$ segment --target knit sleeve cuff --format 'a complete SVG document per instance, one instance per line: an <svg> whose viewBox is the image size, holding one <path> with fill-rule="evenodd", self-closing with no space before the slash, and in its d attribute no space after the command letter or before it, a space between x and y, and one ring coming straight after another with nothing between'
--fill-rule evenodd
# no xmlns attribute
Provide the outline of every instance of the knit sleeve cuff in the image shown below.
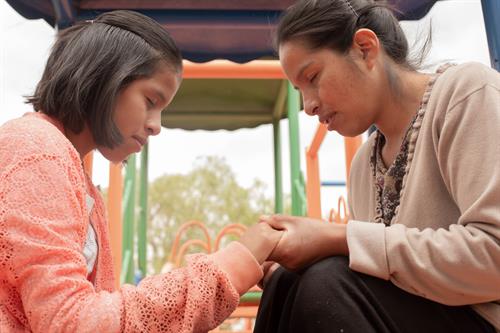
<svg viewBox="0 0 500 333"><path fill-rule="evenodd" d="M347 241L349 250L350 268L356 271L383 279L389 280L389 270L385 242L385 225L381 223L374 223L351 220L347 226Z"/></svg>
<svg viewBox="0 0 500 333"><path fill-rule="evenodd" d="M263 272L261 267L253 255L245 246L238 242L234 241L224 248L210 255L214 261L227 275L229 279L239 294L242 295L263 278Z"/></svg>

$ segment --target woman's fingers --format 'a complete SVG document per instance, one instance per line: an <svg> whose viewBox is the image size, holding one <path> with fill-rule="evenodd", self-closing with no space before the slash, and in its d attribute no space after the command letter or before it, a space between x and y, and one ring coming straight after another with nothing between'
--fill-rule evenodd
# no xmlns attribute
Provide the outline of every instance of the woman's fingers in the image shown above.
<svg viewBox="0 0 500 333"><path fill-rule="evenodd" d="M262 264L264 275L260 282L259 280L258 286L263 290L265 286L269 280L276 269L280 267L280 266L277 262L267 261Z"/></svg>
<svg viewBox="0 0 500 333"><path fill-rule="evenodd" d="M264 215L260 216L259 221L260 222L264 222L268 224L275 229L280 230L285 230L290 224L291 223L302 222L301 220L305 218L287 215L283 215L277 214L275 215Z"/></svg>

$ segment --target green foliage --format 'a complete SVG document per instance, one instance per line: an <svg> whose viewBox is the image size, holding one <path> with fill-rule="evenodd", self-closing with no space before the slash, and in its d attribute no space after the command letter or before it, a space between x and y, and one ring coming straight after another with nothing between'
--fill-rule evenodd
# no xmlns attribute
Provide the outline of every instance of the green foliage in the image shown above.
<svg viewBox="0 0 500 333"><path fill-rule="evenodd" d="M273 213L274 203L272 199L265 196L265 184L257 179L250 188L244 188L237 183L235 175L224 159L220 157L210 156L197 159L192 170L185 174L164 175L150 184L149 189L148 252L150 273L158 272L168 258L174 237L181 225L186 222L196 220L203 222L209 230L212 241L221 229L228 224L235 223L251 225L257 222L260 215ZM200 231L193 230L186 234L186 238L192 238L205 239ZM200 252L200 248L193 247L191 252Z"/></svg>

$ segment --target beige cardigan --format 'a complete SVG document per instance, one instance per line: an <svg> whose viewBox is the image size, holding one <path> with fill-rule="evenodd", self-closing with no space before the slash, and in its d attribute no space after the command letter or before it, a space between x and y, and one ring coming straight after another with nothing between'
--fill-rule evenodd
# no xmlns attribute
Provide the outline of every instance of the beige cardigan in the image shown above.
<svg viewBox="0 0 500 333"><path fill-rule="evenodd" d="M414 147L410 147L408 167L403 183L400 205L390 227L377 223L365 223L375 220L375 187L369 164L370 153L374 143L374 135L360 148L352 163L349 190L349 205L352 220L347 225L347 237L350 254L350 267L357 271L391 281L399 287L411 293L448 305L462 305L473 304L473 308L500 331L500 74L485 66L473 63L450 67L435 81Z"/></svg>

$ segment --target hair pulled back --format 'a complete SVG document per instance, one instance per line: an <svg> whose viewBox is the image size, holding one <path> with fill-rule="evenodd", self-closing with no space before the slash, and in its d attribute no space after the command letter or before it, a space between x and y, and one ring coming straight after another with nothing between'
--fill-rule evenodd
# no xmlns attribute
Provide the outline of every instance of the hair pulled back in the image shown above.
<svg viewBox="0 0 500 333"><path fill-rule="evenodd" d="M375 2L371 0L300 0L285 11L278 25L275 37L275 43L277 47L286 42L300 40L313 50L323 48L329 48L342 54L346 54L352 44L354 33L361 28L371 29L378 37L387 55L397 64L410 69L416 68L408 59L408 41L390 7L383 2Z"/></svg>

